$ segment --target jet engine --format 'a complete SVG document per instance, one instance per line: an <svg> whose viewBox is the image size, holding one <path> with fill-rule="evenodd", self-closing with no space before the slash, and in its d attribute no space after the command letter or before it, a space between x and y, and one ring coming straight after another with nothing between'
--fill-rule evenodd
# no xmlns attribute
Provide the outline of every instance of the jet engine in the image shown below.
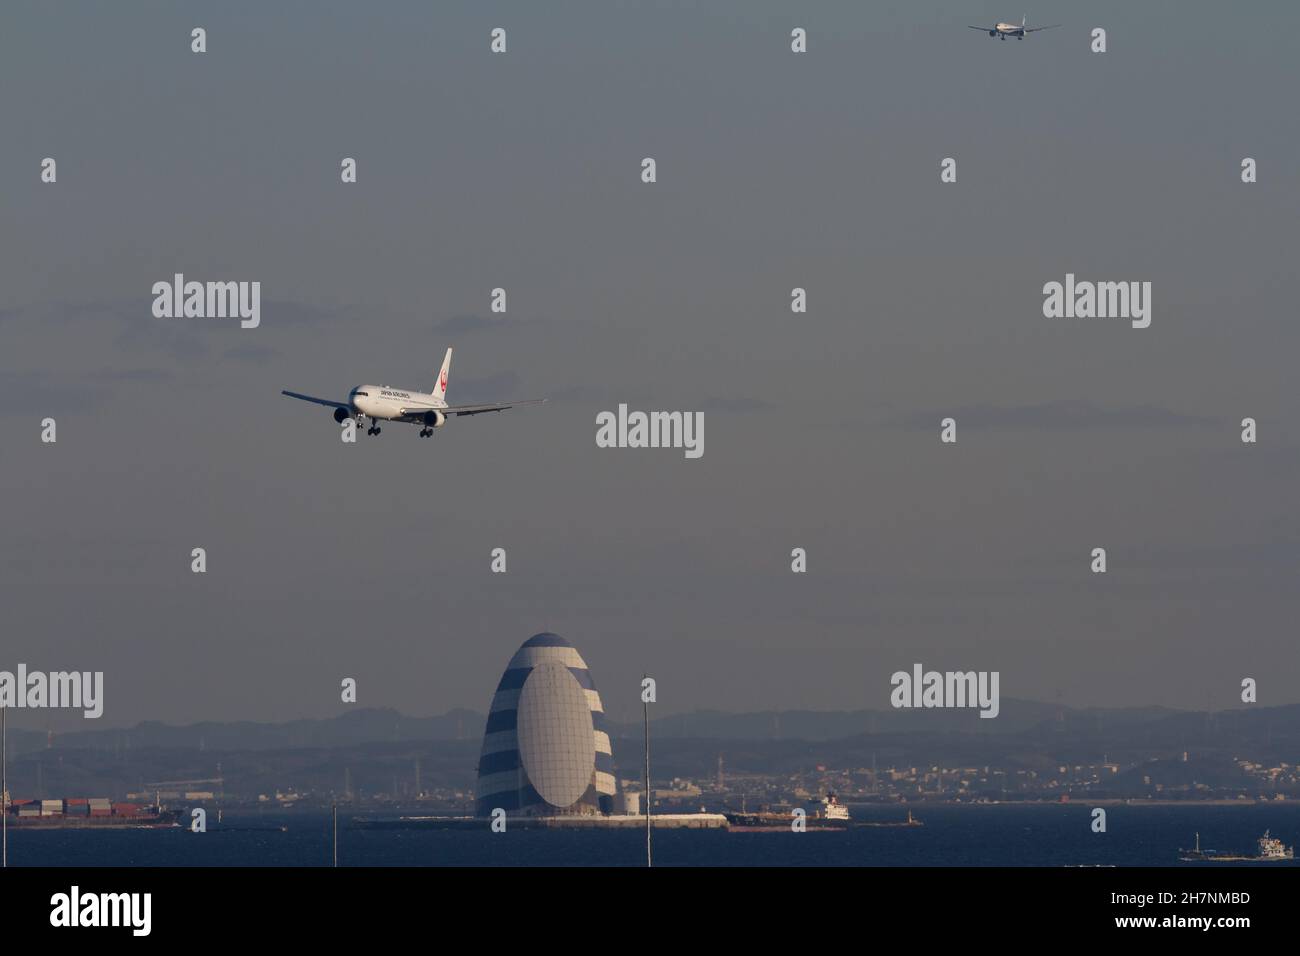
<svg viewBox="0 0 1300 956"><path fill-rule="evenodd" d="M333 413L334 420L340 424L347 418L351 416L349 412L346 408L341 407L337 407Z"/></svg>
<svg viewBox="0 0 1300 956"><path fill-rule="evenodd" d="M428 410L423 417L424 424L430 428L439 428L444 426L447 420L446 415L439 411L435 410Z"/></svg>

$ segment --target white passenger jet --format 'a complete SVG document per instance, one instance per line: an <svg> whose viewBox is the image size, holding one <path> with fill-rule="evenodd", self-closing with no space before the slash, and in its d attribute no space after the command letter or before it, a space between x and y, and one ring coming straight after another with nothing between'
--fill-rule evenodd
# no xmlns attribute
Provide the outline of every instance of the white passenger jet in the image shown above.
<svg viewBox="0 0 1300 956"><path fill-rule="evenodd" d="M347 418L354 418L359 426L368 416L372 422L366 434L377 435L381 432L380 421L395 421L421 425L420 437L430 437L435 429L444 426L449 417L474 415L504 410L512 407L545 403L546 399L469 405L447 405L446 398L448 375L453 349L448 347L436 384L430 394L382 385L362 385L352 389L346 402L319 398L282 389L282 395L334 408L333 418L340 424Z"/></svg>
<svg viewBox="0 0 1300 956"><path fill-rule="evenodd" d="M999 22L990 27L982 26L970 26L970 28L988 32L990 37L997 37L1005 41L1009 35L1021 40L1029 33L1050 29L1060 26L1059 24L1035 28L1026 28L1027 16L1025 16L1020 24Z"/></svg>

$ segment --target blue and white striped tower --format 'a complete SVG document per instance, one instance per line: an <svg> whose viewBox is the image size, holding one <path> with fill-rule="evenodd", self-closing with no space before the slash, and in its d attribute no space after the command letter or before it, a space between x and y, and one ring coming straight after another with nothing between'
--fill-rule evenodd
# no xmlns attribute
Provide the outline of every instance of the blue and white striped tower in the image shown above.
<svg viewBox="0 0 1300 956"><path fill-rule="evenodd" d="M512 815L545 816L612 812L615 789L611 748L601 700L582 657L569 641L553 633L540 633L527 640L512 657L494 694L488 716L478 770L476 815L487 818L496 807Z"/></svg>

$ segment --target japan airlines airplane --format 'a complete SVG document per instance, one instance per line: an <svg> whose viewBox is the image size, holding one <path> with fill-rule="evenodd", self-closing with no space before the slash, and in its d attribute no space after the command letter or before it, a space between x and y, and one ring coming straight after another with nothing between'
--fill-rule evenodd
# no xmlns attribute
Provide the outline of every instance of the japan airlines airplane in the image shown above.
<svg viewBox="0 0 1300 956"><path fill-rule="evenodd" d="M1054 28L1061 25L1053 25L1036 28L1026 28L1027 16L1022 19L1022 24L1018 25L1000 22L991 27L979 26L970 26L970 28L988 32L990 37L998 37L1004 41L1009 35L1022 40L1026 34Z"/></svg>
<svg viewBox="0 0 1300 956"><path fill-rule="evenodd" d="M444 426L449 417L474 415L499 411L518 406L544 403L547 399L470 405L447 405L446 398L448 375L453 349L448 347L436 385L431 394L379 385L362 385L352 389L346 402L318 398L282 389L282 395L334 408L333 417L339 424L351 416L360 425L367 416L373 421L366 433L377 436L381 432L380 421L395 421L421 425L420 437L430 437L435 429Z"/></svg>

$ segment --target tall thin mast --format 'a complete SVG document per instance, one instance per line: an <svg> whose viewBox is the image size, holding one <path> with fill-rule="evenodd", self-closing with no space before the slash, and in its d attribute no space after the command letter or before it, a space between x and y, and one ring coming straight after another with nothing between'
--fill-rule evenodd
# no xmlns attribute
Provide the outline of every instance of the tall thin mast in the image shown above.
<svg viewBox="0 0 1300 956"><path fill-rule="evenodd" d="M648 698L645 693L643 684L644 724L645 792L646 804L645 808L646 822L646 838L647 866L652 867L651 822L650 754L649 741Z"/></svg>
<svg viewBox="0 0 1300 956"><path fill-rule="evenodd" d="M7 822L9 803L7 785L7 707L0 705L0 812L0 828L3 832L3 848L0 852L0 866L7 868Z"/></svg>

